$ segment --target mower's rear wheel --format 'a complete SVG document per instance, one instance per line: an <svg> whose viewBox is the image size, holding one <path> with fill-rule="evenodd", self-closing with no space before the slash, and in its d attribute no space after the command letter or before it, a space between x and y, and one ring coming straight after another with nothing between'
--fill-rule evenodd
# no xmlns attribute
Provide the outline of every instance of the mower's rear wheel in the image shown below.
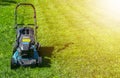
<svg viewBox="0 0 120 78"><path fill-rule="evenodd" d="M13 69L17 68L17 64L16 66L14 58L11 58L11 69Z"/></svg>
<svg viewBox="0 0 120 78"><path fill-rule="evenodd" d="M37 64L38 66L42 66L42 57L38 57Z"/></svg>
<svg viewBox="0 0 120 78"><path fill-rule="evenodd" d="M36 46L36 48L39 53L40 47L40 45L37 41Z"/></svg>

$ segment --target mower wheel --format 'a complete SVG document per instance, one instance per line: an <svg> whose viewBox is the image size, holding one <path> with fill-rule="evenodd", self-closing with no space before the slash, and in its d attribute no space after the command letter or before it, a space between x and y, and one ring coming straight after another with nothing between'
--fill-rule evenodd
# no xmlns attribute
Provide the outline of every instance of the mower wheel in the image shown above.
<svg viewBox="0 0 120 78"><path fill-rule="evenodd" d="M13 69L17 68L17 64L16 66L14 58L11 58L11 69Z"/></svg>
<svg viewBox="0 0 120 78"><path fill-rule="evenodd" d="M42 57L38 57L37 64L39 66L43 65L42 64Z"/></svg>
<svg viewBox="0 0 120 78"><path fill-rule="evenodd" d="M40 49L40 45L37 41L36 48L38 52Z"/></svg>

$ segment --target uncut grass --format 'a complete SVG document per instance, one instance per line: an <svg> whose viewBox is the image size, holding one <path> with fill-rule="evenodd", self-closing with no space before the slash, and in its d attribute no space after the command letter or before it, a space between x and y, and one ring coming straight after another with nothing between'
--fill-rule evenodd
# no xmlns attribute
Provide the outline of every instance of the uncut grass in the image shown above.
<svg viewBox="0 0 120 78"><path fill-rule="evenodd" d="M36 6L38 23L39 27L38 32L38 40L44 48L44 46L51 46L55 48L51 59L52 63L50 68L42 67L44 68L33 68L35 69L27 68L20 68L15 71L11 70L10 71L9 65L11 54L12 48L11 44L12 45L15 39L15 33L13 29L12 28L14 24L14 13L13 8L14 10L15 5L7 6L0 6L0 10L2 13L0 16L1 17L0 26L1 37L0 40L1 41L0 56L1 61L0 64L0 73L1 73L0 77L4 78L8 77L13 78L20 78L24 77L33 78L40 78L38 77L45 78L82 78L86 77L91 78L95 77L97 78L101 77L106 78L114 77L115 78L119 77L120 69L119 65L120 63L120 59L119 50L120 52L119 41L120 37L119 36L119 32L116 32L115 29L112 29L106 25L108 24L99 19L103 19L102 18L105 20L110 18L107 18L104 19L100 12L97 11L99 10L93 9L93 6L89 5L88 6L86 2L89 0L80 1L82 0L73 1L73 0L68 1L62 0L63 1L51 0L53 1L45 0L46 1L41 0L39 1L32 1L32 3ZM27 2L31 2L29 1L24 1ZM24 70L24 75L23 73Z"/></svg>

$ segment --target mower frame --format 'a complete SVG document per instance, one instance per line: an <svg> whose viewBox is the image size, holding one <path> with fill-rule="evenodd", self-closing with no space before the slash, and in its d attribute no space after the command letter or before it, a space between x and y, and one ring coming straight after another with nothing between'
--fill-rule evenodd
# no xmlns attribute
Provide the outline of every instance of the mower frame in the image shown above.
<svg viewBox="0 0 120 78"><path fill-rule="evenodd" d="M35 39L37 42L37 30L38 28L36 15L36 10L33 4L27 3L20 3L16 6L15 11L15 27L13 28L18 29L19 25L25 25L23 24L18 24L17 20L18 22L17 17L18 19L18 8L21 6L31 6L34 11L34 17L33 15L34 20L34 24L27 24L29 27L29 25L33 25L34 26L35 34Z"/></svg>

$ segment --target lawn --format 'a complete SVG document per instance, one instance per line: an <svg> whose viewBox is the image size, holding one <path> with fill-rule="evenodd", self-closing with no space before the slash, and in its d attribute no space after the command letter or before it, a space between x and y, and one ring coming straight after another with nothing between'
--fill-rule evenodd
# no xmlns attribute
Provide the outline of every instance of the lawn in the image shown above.
<svg viewBox="0 0 120 78"><path fill-rule="evenodd" d="M98 5L97 6L97 1L101 1L99 0L68 0L70 1L64 0L11 0L0 0L0 42L0 74L0 78L25 78L23 77L30 78L119 78L120 76L120 45L119 47L120 39L120 35L119 37L120 32L119 19L112 16L106 12L106 10ZM15 40L14 20L14 10L17 3L19 3L20 2L27 2L32 3L35 5L37 12L37 21L39 27L38 30L38 41L40 42L43 53L44 58L48 59L49 61L48 61L44 60L44 65L41 67L32 68L26 67L28 68L21 67L15 70L11 70L10 67L10 61L12 53L13 44ZM46 64L50 63L50 66L46 65ZM120 17L117 14L116 15L116 17ZM29 17L29 15L24 16ZM29 14L31 11L28 11Z"/></svg>

